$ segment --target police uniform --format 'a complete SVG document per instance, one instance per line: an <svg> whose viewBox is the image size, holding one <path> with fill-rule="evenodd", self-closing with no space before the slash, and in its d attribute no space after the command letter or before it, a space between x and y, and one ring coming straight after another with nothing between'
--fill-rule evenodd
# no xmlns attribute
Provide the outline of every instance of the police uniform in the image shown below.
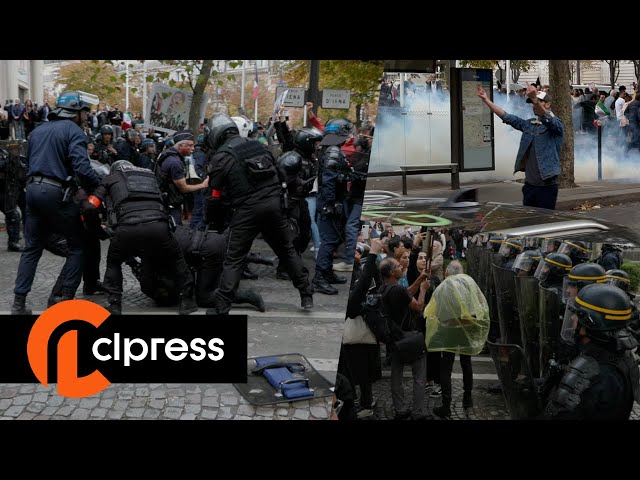
<svg viewBox="0 0 640 480"><path fill-rule="evenodd" d="M615 286L595 283L583 287L578 294L574 304L566 307L577 316L574 341L577 345L578 355L570 362L558 384L551 394L545 410L545 417L553 419L578 419L625 420L629 418L634 400L640 397L640 374L632 350L639 345L627 327L637 319L637 310L630 302L625 292Z"/></svg>
<svg viewBox="0 0 640 480"><path fill-rule="evenodd" d="M103 287L109 296L109 310L115 314L120 314L122 291L122 263L132 256L139 256L152 264L156 262L165 266L175 280L182 295L180 314L189 314L197 309L193 297L193 280L178 244L171 233L167 214L154 174L146 169L135 167L129 162L119 161L113 165L111 174L104 178L89 201L96 206L106 203L109 218L114 228L114 232L107 256L107 268Z"/></svg>
<svg viewBox="0 0 640 480"><path fill-rule="evenodd" d="M183 158L174 145L161 153L156 162L155 171L161 192L167 195L167 202L170 214L173 218L176 225L182 225L182 205L184 201L183 195L173 181L186 178L186 170Z"/></svg>
<svg viewBox="0 0 640 480"><path fill-rule="evenodd" d="M216 113L209 123L210 132L206 140L207 146L214 154L209 157L207 171L210 177L211 199L219 198L222 192L226 193L234 210L229 227L229 241L219 286L216 290L216 314L226 314L229 310L245 266L245 261L255 237L260 233L285 266L294 285L300 292L303 309L312 308L312 290L301 260L290 239L287 220L281 204L281 186L273 157L261 143L255 140L240 137L236 124L226 115ZM215 203L209 203L207 208L215 209Z"/></svg>
<svg viewBox="0 0 640 480"><path fill-rule="evenodd" d="M65 299L73 298L81 280L83 263L81 208L72 201L69 194L65 199L66 181L67 177L76 177L82 187L90 192L98 183L98 177L90 165L84 132L78 123L82 121L81 111L90 111L89 99L80 92L64 92L58 99L57 107L50 115L50 119L32 132L28 141L26 202L27 206L25 232L27 246L21 255L14 292L15 296L12 313L31 313L25 307L25 299L31 288L46 239L52 233L58 233L65 237L68 245L68 256L64 266L63 295Z"/></svg>

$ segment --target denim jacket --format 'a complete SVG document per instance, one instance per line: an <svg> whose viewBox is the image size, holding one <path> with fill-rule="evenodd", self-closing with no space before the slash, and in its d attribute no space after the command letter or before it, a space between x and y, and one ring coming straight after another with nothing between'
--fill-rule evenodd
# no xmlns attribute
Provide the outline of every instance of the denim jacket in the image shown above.
<svg viewBox="0 0 640 480"><path fill-rule="evenodd" d="M564 126L560 119L556 116L551 118L543 117L540 120L541 124L533 124L536 118L526 120L511 114L506 113L502 118L503 122L522 132L520 144L513 172L524 171L523 159L532 142L535 141L535 149L538 166L541 177L544 180L551 178L560 174L560 153L564 135Z"/></svg>

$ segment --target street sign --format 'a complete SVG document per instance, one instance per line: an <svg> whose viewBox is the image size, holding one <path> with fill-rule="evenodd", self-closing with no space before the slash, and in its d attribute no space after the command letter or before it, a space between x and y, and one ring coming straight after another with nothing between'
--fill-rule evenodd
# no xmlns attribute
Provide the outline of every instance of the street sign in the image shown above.
<svg viewBox="0 0 640 480"><path fill-rule="evenodd" d="M285 98L282 106L287 107L304 107L305 103L305 87L291 87L278 86L276 89L276 100L282 95L285 90L289 90Z"/></svg>
<svg viewBox="0 0 640 480"><path fill-rule="evenodd" d="M337 109L350 109L350 90L334 90L324 89L322 95L322 108Z"/></svg>

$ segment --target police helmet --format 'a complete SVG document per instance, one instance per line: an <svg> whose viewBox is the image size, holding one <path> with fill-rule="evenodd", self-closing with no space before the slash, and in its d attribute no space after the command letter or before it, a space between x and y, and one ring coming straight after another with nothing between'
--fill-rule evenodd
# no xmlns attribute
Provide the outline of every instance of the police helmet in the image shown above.
<svg viewBox="0 0 640 480"><path fill-rule="evenodd" d="M302 166L302 156L297 152L293 151L289 151L279 156L276 162L278 169L287 173L287 174L294 175L298 174L301 170Z"/></svg>
<svg viewBox="0 0 640 480"><path fill-rule="evenodd" d="M549 253L557 252L562 243L562 241L558 239L548 238L544 238L541 243L541 252L545 255Z"/></svg>
<svg viewBox="0 0 640 480"><path fill-rule="evenodd" d="M298 150L307 155L311 155L315 151L317 142L321 141L325 134L320 130L314 127L304 127L297 131L294 137L294 144Z"/></svg>
<svg viewBox="0 0 640 480"><path fill-rule="evenodd" d="M130 129L127 129L124 135L126 139L133 139L140 136L140 133L136 130L132 128L128 128Z"/></svg>
<svg viewBox="0 0 640 480"><path fill-rule="evenodd" d="M509 238L504 240L503 240L498 251L499 254L507 258L511 258L514 257L523 251L523 247L521 242L516 239Z"/></svg>
<svg viewBox="0 0 640 480"><path fill-rule="evenodd" d="M570 258L566 254L551 253L541 260L534 275L540 282L542 284L548 284L549 281L558 280L565 276L572 269L572 263Z"/></svg>
<svg viewBox="0 0 640 480"><path fill-rule="evenodd" d="M244 116L235 116L230 118L235 122L238 129L240 136L244 138L248 138L249 134L253 129L253 122Z"/></svg>
<svg viewBox="0 0 640 480"><path fill-rule="evenodd" d="M486 243L487 244L487 248L491 249L496 253L498 253L500 249L501 245L505 238L501 235L497 235L491 234L488 239Z"/></svg>
<svg viewBox="0 0 640 480"><path fill-rule="evenodd" d="M581 263L588 262L590 259L590 251L586 243L581 241L574 241L564 240L556 252L568 255L571 259L574 265Z"/></svg>
<svg viewBox="0 0 640 480"><path fill-rule="evenodd" d="M134 166L130 161L126 160L118 160L112 164L110 172L112 173L123 170L133 168Z"/></svg>
<svg viewBox="0 0 640 480"><path fill-rule="evenodd" d="M239 135L239 130L235 122L227 115L220 112L216 112L209 121L208 124L210 131L208 135L205 139L205 143L208 148L215 151L223 144L228 135Z"/></svg>
<svg viewBox="0 0 640 480"><path fill-rule="evenodd" d="M149 138L145 138L141 143L141 147L144 148L148 146L153 145L155 146L155 143L153 139Z"/></svg>
<svg viewBox="0 0 640 480"><path fill-rule="evenodd" d="M606 281L604 268L596 263L584 263L574 266L563 280L563 295L562 299L565 304L570 298L574 298L580 290L587 285L594 283L603 283Z"/></svg>
<svg viewBox="0 0 640 480"><path fill-rule="evenodd" d="M592 331L596 332L617 330L625 327L637 317L637 310L630 302L626 293L614 285L600 284L595 283L584 287L577 295L574 307L578 316L578 323L586 328L587 332Z"/></svg>
<svg viewBox="0 0 640 480"><path fill-rule="evenodd" d="M104 135L109 134L113 136L113 129L111 125L103 125L100 129L100 134Z"/></svg>
<svg viewBox="0 0 640 480"><path fill-rule="evenodd" d="M630 276L626 271L619 269L612 269L605 272L605 283L613 285L621 289L626 292L630 291L631 285L631 280Z"/></svg>
<svg viewBox="0 0 640 480"><path fill-rule="evenodd" d="M336 118L328 121L325 125L325 133L327 134L331 133L336 135L347 136L353 132L354 127L352 123L348 120L344 118Z"/></svg>
<svg viewBox="0 0 640 480"><path fill-rule="evenodd" d="M54 112L59 118L72 118L79 114L82 110L89 112L91 109L91 105L98 105L98 97L84 92L72 90L63 92L58 98Z"/></svg>
<svg viewBox="0 0 640 480"><path fill-rule="evenodd" d="M519 254L518 254L513 264L512 269L518 276L532 276L536 270L541 259L541 254L539 250L526 250Z"/></svg>

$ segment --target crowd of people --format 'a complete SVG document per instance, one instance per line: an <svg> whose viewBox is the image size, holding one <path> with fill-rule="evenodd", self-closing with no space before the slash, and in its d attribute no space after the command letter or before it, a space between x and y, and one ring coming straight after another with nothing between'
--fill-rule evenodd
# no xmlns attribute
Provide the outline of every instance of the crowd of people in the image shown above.
<svg viewBox="0 0 640 480"><path fill-rule="evenodd" d="M248 265L273 261L249 253L254 240L259 234L278 257L277 279L289 279L299 291L303 310L313 309L313 293L338 294L332 284L348 281L334 272L334 261L342 271L351 271L356 242L373 128L365 125L358 129L348 119L334 119L324 122L313 114L313 103L306 104L311 126L293 129L284 116L276 115L264 126L242 116L232 117L219 112L202 124L198 132L181 130L166 138L145 128L141 117L131 122L116 106L94 110L89 95L74 91L63 93L47 118L28 135L25 160L25 179L20 207L26 224L24 231L26 242L17 274L13 314L29 313L26 302L42 252L45 248L68 258L48 301L49 306L74 297L82 281L84 295L107 294L107 307L114 315L122 312L122 264L128 264L140 282L142 291L161 305L179 304L179 312L186 314L205 306L212 315L227 315L233 303L249 303L264 311L264 302L258 291L238 289L240 280L257 278ZM315 275L311 280L301 257L311 244L316 258ZM100 241L110 237L104 280L101 274Z"/></svg>
<svg viewBox="0 0 640 480"><path fill-rule="evenodd" d="M502 382L489 388L495 393L503 393L512 418L627 419L640 390L635 352L640 324L631 286L631 276L623 268L623 249L614 244L594 244L572 239L517 238L455 229L416 229L366 222L364 230L370 239L359 238L356 270L349 299L339 374L344 376L350 408L343 409L342 419L376 418L376 400L373 396L373 385L380 380L383 365L391 367L390 389L396 420L442 418L450 418L453 399L451 374L455 356L459 354L463 380L462 406L465 410L473 408L473 376L471 356L490 351ZM412 403L405 402L402 378L404 366L411 366ZM595 387L578 389L572 382L577 374L589 380ZM426 412L425 395L441 399L441 404ZM420 331L413 356L407 354L410 337ZM388 332L379 326L387 321Z"/></svg>

